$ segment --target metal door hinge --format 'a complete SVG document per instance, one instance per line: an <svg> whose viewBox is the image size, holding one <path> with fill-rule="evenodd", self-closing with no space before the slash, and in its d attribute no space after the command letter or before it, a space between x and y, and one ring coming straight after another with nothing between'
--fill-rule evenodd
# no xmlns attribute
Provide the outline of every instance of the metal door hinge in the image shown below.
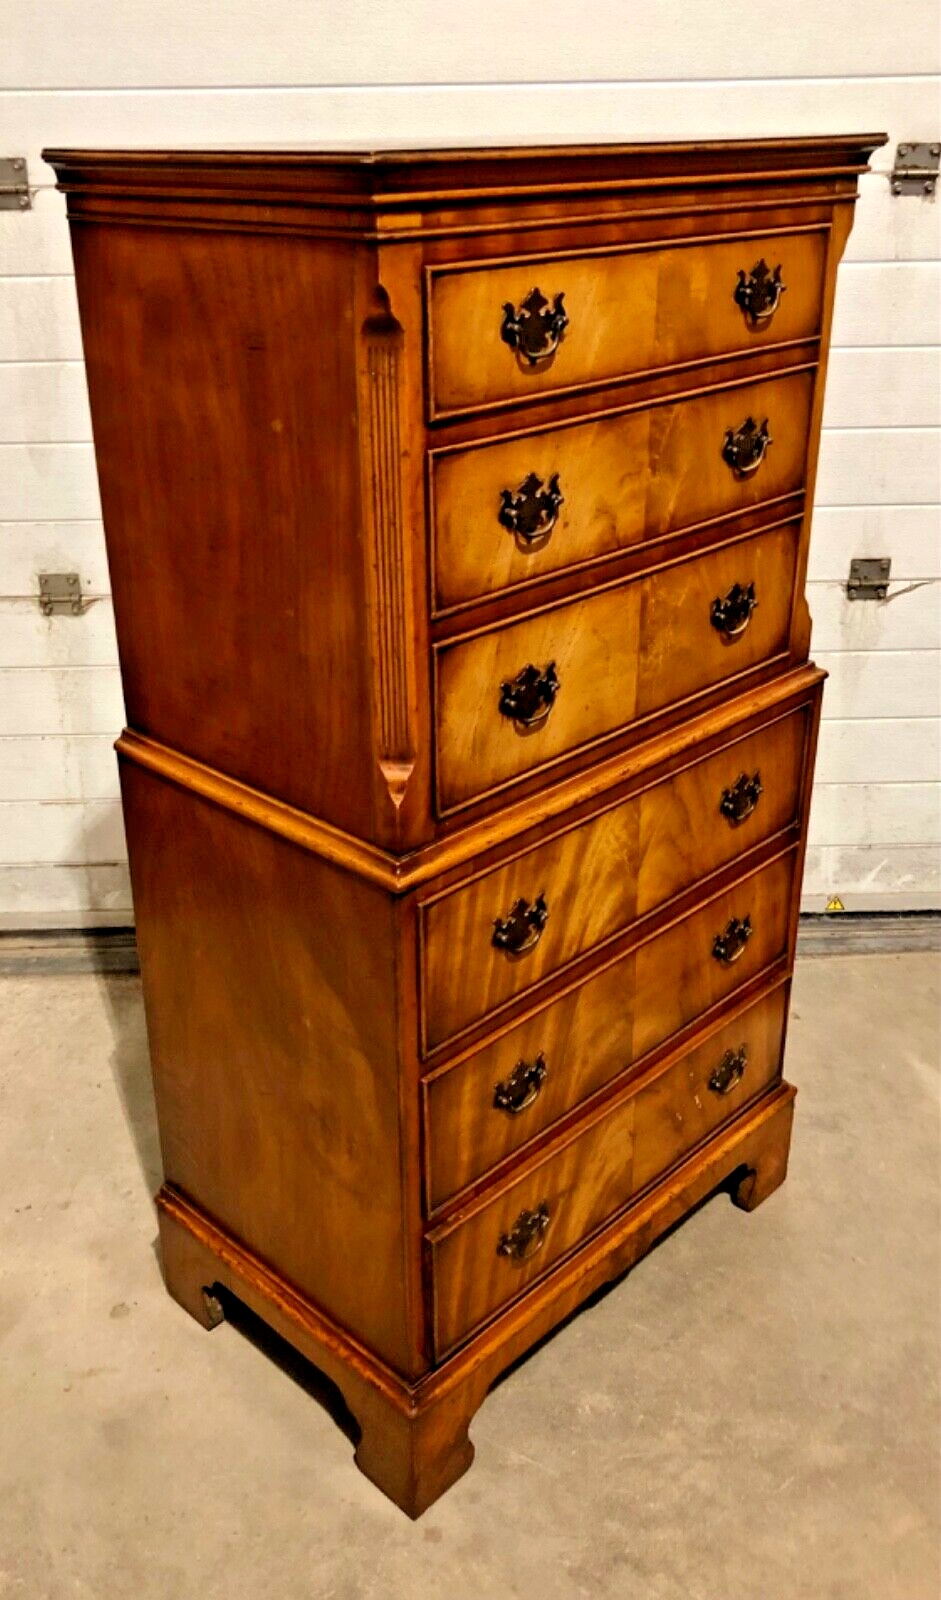
<svg viewBox="0 0 941 1600"><path fill-rule="evenodd" d="M39 575L39 602L42 613L46 616L65 614L81 616L85 608L82 593L80 576L76 573L52 573Z"/></svg>
<svg viewBox="0 0 941 1600"><path fill-rule="evenodd" d="M885 600L887 593L891 564L890 558L852 558L850 565L850 571L847 583L847 595L849 600Z"/></svg>
<svg viewBox="0 0 941 1600"><path fill-rule="evenodd" d="M939 158L941 154L941 143L902 143L898 144L891 180L891 187L893 195L914 194L931 195L935 193L939 170Z"/></svg>
<svg viewBox="0 0 941 1600"><path fill-rule="evenodd" d="M0 158L0 210L25 210L31 208L31 197L28 182L27 161L22 157Z"/></svg>

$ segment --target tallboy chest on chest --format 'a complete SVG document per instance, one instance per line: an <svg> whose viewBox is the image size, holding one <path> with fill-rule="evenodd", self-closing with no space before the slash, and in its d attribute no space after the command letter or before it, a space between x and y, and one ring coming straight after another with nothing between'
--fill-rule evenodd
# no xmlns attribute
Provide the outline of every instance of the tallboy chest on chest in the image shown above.
<svg viewBox="0 0 941 1600"><path fill-rule="evenodd" d="M167 1287L207 1326L221 1318L226 1289L247 1302L337 1382L361 1429L357 1464L415 1516L470 1464L469 1421L495 1376L718 1185L750 1209L784 1177L794 1093L780 1074L822 675L811 666L803 582L836 267L849 230L858 177L880 135L717 144L365 154L51 151L68 202L127 713L119 754L165 1176L158 1200Z"/></svg>

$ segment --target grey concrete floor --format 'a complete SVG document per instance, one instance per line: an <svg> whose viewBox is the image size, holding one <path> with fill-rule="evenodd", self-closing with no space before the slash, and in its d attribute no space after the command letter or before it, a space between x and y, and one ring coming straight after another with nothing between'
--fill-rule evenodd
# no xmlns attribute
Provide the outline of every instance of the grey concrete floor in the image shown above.
<svg viewBox="0 0 941 1600"><path fill-rule="evenodd" d="M581 1313L491 1392L472 1428L478 1457L468 1476L413 1525L354 1470L349 1442L308 1389L232 1324L207 1335L166 1297L155 1258L152 1195L159 1167L138 982L131 977L9 978L0 984L0 1596L29 1600L216 1600L426 1600L938 1600L938 958L920 955L814 957L799 964L786 1071L800 1087L790 1180L751 1217L716 1196L598 1302Z"/></svg>

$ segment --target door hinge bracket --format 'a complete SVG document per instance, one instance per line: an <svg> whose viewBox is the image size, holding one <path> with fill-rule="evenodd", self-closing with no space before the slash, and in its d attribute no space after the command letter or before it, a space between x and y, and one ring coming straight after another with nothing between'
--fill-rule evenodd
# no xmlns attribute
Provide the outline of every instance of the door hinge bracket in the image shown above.
<svg viewBox="0 0 941 1600"><path fill-rule="evenodd" d="M891 175L891 190L894 195L915 194L934 195L939 173L939 158L941 154L941 143L900 143L897 148L894 166Z"/></svg>
<svg viewBox="0 0 941 1600"><path fill-rule="evenodd" d="M27 161L24 157L0 158L0 210L23 210L30 209L32 204L28 181Z"/></svg>
<svg viewBox="0 0 941 1600"><path fill-rule="evenodd" d="M39 605L44 616L67 614L77 616L82 615L85 609L80 576L76 573L48 573L39 575Z"/></svg>
<svg viewBox="0 0 941 1600"><path fill-rule="evenodd" d="M850 565L850 571L847 583L847 596L850 601L863 600L884 600L887 594L891 565L891 558L852 558Z"/></svg>

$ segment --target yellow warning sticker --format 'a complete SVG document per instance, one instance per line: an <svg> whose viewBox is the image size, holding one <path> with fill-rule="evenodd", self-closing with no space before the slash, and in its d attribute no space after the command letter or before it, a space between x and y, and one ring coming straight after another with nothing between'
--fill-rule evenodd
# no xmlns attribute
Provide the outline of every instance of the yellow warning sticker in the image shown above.
<svg viewBox="0 0 941 1600"><path fill-rule="evenodd" d="M828 901L825 908L826 913L837 913L845 911L845 906L842 901L838 896L833 896Z"/></svg>

